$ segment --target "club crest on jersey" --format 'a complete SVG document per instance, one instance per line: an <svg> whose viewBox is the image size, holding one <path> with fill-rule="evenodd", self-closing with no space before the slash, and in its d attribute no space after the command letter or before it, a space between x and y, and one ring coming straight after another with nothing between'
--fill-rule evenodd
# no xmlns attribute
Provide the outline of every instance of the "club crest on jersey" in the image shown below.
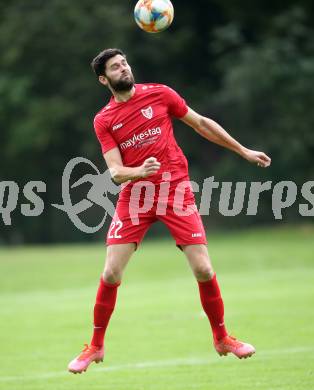
<svg viewBox="0 0 314 390"><path fill-rule="evenodd" d="M153 110L151 106L147 107L149 108L143 109L141 111L142 115L148 119L152 119L153 115Z"/></svg>

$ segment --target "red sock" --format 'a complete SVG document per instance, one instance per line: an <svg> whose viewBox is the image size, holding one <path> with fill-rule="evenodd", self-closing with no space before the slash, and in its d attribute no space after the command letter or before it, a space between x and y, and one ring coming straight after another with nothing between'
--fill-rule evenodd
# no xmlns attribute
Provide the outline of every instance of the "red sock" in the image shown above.
<svg viewBox="0 0 314 390"><path fill-rule="evenodd" d="M198 282L201 302L204 310L210 322L213 334L215 340L219 340L226 336L227 332L224 323L224 306L219 287L215 274L212 279L204 282Z"/></svg>
<svg viewBox="0 0 314 390"><path fill-rule="evenodd" d="M115 306L117 295L117 290L120 283L113 284L107 283L103 280L103 277L101 277L99 287L97 292L96 301L94 308L94 329L93 336L91 342L92 345L102 347L104 342L104 336L111 316Z"/></svg>

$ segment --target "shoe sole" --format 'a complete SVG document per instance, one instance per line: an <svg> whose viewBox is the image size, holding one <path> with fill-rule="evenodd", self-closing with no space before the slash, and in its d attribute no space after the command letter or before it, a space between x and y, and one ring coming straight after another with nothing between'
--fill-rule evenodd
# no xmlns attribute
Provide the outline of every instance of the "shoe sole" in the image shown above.
<svg viewBox="0 0 314 390"><path fill-rule="evenodd" d="M241 356L237 356L235 353L235 357L236 356L240 359L246 359L252 356L255 352L256 351L249 353L246 355ZM219 352L217 353L221 356L226 356L229 354L227 353L231 353L233 352Z"/></svg>
<svg viewBox="0 0 314 390"><path fill-rule="evenodd" d="M69 369L68 371L71 373L76 374L81 374L82 372L86 372L87 370L87 369L92 362L84 369L85 370L77 371ZM99 360L95 360L93 361L97 364L104 361L102 360L104 359L97 359Z"/></svg>

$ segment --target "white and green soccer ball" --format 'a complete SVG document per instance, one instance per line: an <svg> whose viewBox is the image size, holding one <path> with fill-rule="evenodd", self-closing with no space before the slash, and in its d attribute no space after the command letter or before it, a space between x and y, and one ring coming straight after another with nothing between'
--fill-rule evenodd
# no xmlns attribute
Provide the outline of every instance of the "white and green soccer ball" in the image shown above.
<svg viewBox="0 0 314 390"><path fill-rule="evenodd" d="M134 14L135 20L139 27L143 30L150 33L156 33L161 32L168 28L172 22L174 17L174 9L172 4L170 0L139 0L136 5L134 9Z"/></svg>

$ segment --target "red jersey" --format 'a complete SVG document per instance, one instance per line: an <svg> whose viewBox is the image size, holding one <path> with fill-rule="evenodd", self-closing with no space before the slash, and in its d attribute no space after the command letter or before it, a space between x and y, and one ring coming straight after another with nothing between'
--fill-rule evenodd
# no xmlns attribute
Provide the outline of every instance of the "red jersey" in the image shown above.
<svg viewBox="0 0 314 390"><path fill-rule="evenodd" d="M185 100L169 87L159 84L135 84L135 93L127 102L116 102L113 96L105 107L97 113L94 119L95 131L104 153L115 147L119 148L122 158L123 164L128 167L140 166L147 157L154 157L161 163L161 167L157 174L149 176L145 179L155 183L161 181L162 172L171 172L171 181L176 181L180 179L188 180L188 167L186 158L174 138L172 122L173 117L180 118L184 116L188 110Z"/></svg>

